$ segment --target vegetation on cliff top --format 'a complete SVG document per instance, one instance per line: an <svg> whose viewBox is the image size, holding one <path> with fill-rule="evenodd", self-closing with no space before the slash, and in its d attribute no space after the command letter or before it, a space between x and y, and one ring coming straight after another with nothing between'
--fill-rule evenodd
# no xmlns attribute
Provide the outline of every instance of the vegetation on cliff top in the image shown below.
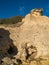
<svg viewBox="0 0 49 65"><path fill-rule="evenodd" d="M19 22L21 22L24 17L25 16L17 16L10 18L0 19L0 24L15 24Z"/></svg>

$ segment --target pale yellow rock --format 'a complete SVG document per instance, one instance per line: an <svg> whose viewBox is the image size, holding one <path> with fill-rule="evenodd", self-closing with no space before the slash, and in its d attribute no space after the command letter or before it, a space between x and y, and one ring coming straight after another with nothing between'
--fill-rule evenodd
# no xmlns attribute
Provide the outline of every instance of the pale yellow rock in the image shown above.
<svg viewBox="0 0 49 65"><path fill-rule="evenodd" d="M36 15L34 20L32 16L32 21L31 19L30 21L30 14L29 14L24 18L24 22L23 25L19 28L21 29L20 36L20 40L19 41L21 44L26 43L26 42L31 44L37 48L37 54L36 58L40 57L41 56L46 56L46 54L49 58L49 18L45 16L37 16L36 18ZM31 15L33 16L35 15ZM35 19L36 19L36 20L35 21Z"/></svg>
<svg viewBox="0 0 49 65"><path fill-rule="evenodd" d="M0 28L2 28L9 31L10 33L9 37L13 40L14 47L15 45L17 47L19 52L17 52L19 53L15 56L18 57L20 58L20 56L22 60L24 60L26 55L26 53L24 49L22 47L23 45L24 47L27 42L29 46L31 45L35 47L36 47L37 51L37 52L34 57L36 60L38 58L47 59L45 60L49 59L49 17L40 15L36 15L32 14L33 15L29 14L28 15L27 14L23 20L22 19L23 24L19 27L15 26L16 27L6 27L2 25L0 25ZM42 60L43 64L43 65L47 65L49 65L45 63L47 62L43 61ZM7 49L8 46L7 43L5 48ZM1 49L4 51L3 49L4 47ZM33 56L31 56L32 58L33 60ZM37 64L35 63L34 63L35 65ZM32 65L32 63L30 64Z"/></svg>

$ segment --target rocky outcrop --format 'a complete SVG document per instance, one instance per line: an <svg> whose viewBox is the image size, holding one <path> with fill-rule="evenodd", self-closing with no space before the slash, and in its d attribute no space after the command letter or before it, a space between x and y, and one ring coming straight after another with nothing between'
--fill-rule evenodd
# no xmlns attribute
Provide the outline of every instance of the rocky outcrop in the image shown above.
<svg viewBox="0 0 49 65"><path fill-rule="evenodd" d="M49 57L48 53L49 55L49 49L48 51L49 47L49 18L45 16L35 15L37 14L32 14L32 16L30 17L31 14L30 14L26 15L26 17L22 20L24 21L23 25L20 26L20 30L21 30L19 35L19 39L20 38L18 43L23 44L25 44L26 43L31 45L36 48L37 51L34 57L35 58L44 58L44 59ZM41 9L41 11L42 11L42 10ZM36 13L37 13L37 12L36 11ZM31 50L30 49L30 51L31 51ZM32 52L33 52L33 51L32 50ZM46 58L46 56L47 56L47 57ZM32 56L32 58L33 58L33 57Z"/></svg>
<svg viewBox="0 0 49 65"><path fill-rule="evenodd" d="M43 9L41 8L37 9L37 8L33 9L32 9L30 13L31 15L42 16L43 12Z"/></svg>
<svg viewBox="0 0 49 65"><path fill-rule="evenodd" d="M22 24L19 26L18 27L15 23L15 27L11 26L0 25L0 42L1 40L0 44L0 48L2 52L2 53L6 53L5 57L7 55L9 57L15 57L17 61L18 58L20 62L21 60L22 62L21 63L24 61L34 61L34 60L38 61L42 59L44 60L48 60L49 58L49 18L47 16L43 16L42 13L42 9L35 9L30 12L32 13L30 13L23 18L22 20ZM3 56L2 59L4 59Z"/></svg>

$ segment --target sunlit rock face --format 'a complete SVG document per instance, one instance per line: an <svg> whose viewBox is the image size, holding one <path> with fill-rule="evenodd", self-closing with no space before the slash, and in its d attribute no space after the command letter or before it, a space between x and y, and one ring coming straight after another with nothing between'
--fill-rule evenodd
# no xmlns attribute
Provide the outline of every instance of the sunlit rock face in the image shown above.
<svg viewBox="0 0 49 65"><path fill-rule="evenodd" d="M42 16L41 12L43 11L40 9L35 10L37 9L33 10L33 12L32 13L25 16L25 18L21 21L25 22L20 26L21 31L20 29L19 39L19 43L22 44L26 43L30 44L35 47L36 47L37 51L37 52L34 57L35 58L41 58L39 57L44 58L48 58L49 56L49 18L45 16ZM37 15L35 13L36 11ZM30 49L30 51L31 51L31 50ZM33 58L33 57L32 56L32 58Z"/></svg>
<svg viewBox="0 0 49 65"><path fill-rule="evenodd" d="M25 60L29 60L27 59L31 60L39 58L46 59L48 59L49 57L49 18L47 16L43 16L42 13L42 9L35 9L33 10L23 18L21 23L22 23L19 27L19 23L17 27L16 23L14 28L14 26L8 26L0 25L0 30L1 34L0 32L0 38L1 42L0 43L0 47L3 52L4 50L6 54L8 52L6 51L10 51L8 50L9 48L11 45L14 49L14 52L15 54L13 55L18 59ZM5 35L4 32L3 31L5 31ZM3 46L1 46L2 43ZM16 53L15 52L17 51L17 53ZM1 29L2 27L2 31ZM4 46L3 44L4 42Z"/></svg>

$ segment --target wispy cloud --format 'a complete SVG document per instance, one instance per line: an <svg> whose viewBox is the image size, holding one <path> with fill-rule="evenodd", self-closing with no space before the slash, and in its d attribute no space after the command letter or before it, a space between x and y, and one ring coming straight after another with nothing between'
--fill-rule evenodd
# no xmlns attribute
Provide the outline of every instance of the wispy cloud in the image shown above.
<svg viewBox="0 0 49 65"><path fill-rule="evenodd" d="M24 6L20 6L18 10L20 15L24 15L25 13L25 7Z"/></svg>

